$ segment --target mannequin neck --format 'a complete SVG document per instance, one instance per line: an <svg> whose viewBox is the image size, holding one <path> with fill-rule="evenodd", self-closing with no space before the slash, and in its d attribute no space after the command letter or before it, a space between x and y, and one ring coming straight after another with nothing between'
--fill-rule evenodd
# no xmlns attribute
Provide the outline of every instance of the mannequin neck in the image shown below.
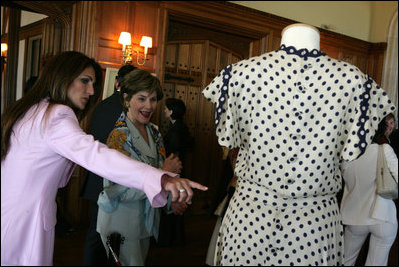
<svg viewBox="0 0 399 267"><path fill-rule="evenodd" d="M306 24L302 24L294 24L290 25L283 29L282 34L281 45L285 45L287 47L292 46L298 50L306 48L308 51L312 51L313 49L320 50L320 36L319 31L314 27Z"/></svg>

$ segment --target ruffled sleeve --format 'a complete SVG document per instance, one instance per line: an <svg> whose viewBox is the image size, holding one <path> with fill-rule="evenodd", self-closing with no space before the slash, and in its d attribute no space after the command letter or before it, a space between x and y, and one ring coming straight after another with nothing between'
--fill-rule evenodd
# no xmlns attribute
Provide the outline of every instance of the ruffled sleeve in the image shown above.
<svg viewBox="0 0 399 267"><path fill-rule="evenodd" d="M341 138L341 142L343 146L341 153L342 160L351 161L363 154L366 148L371 142L378 127L379 122L387 115L395 110L395 107L383 89L379 87L375 81L368 75L362 75L363 79L354 90L353 96L348 105L346 118L343 122L344 128Z"/></svg>
<svg viewBox="0 0 399 267"><path fill-rule="evenodd" d="M233 87L236 85L231 82L232 74L232 64L223 69L220 73L202 92L207 99L216 105L215 116L216 133L220 145L230 148L239 147L240 143L239 128L237 113L236 96Z"/></svg>

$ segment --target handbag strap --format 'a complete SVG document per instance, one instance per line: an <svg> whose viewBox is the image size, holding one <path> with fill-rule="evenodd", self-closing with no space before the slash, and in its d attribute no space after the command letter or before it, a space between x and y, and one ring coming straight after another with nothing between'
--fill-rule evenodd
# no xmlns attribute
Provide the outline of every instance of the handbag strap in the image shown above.
<svg viewBox="0 0 399 267"><path fill-rule="evenodd" d="M377 167L377 176L378 178L378 174L380 171L382 167L383 169L384 163L384 156L383 145L378 145L378 150Z"/></svg>
<svg viewBox="0 0 399 267"><path fill-rule="evenodd" d="M382 168L383 166L384 170L389 170L386 160L383 144L382 144L380 145L379 146L379 155L381 162L381 166Z"/></svg>
<svg viewBox="0 0 399 267"><path fill-rule="evenodd" d="M383 144L382 144L380 145L379 146L378 156L377 163L377 172L380 172L381 170L391 172L388 166L385 155ZM391 176L392 178L395 183L397 184L396 180L394 179L392 175Z"/></svg>

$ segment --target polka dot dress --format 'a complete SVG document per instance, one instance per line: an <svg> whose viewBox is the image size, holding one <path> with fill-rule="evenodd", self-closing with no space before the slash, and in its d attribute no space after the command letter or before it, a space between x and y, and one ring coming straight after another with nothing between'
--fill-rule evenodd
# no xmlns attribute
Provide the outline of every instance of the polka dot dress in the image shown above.
<svg viewBox="0 0 399 267"><path fill-rule="evenodd" d="M281 46L278 50L229 65L202 91L205 97L216 104L216 132L219 144L231 148L240 147L235 170L238 180L238 185L222 223L216 247L215 265L343 265L343 236L342 225L335 195L341 188L341 176L339 167L342 160L353 160L363 153L373 136L380 120L395 109L385 92L370 78L353 65L333 59L318 51Z"/></svg>

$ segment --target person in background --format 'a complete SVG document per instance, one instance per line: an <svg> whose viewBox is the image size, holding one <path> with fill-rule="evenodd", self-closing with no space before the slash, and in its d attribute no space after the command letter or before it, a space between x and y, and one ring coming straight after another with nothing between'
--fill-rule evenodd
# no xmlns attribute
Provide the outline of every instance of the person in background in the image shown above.
<svg viewBox="0 0 399 267"><path fill-rule="evenodd" d="M76 165L77 164L110 180L145 192L153 207L165 206L167 195L171 192L173 201L177 201L190 203L193 195L192 187L204 190L208 188L187 179L177 178L177 174L163 171L132 159L98 141L94 140L93 136L85 133L78 123L95 104L100 93L102 80L101 66L94 60L79 52L67 51L57 55L46 65L30 92L19 100L9 105L2 114L1 127L1 264L14 266L21 265L53 265L54 238L56 219L56 206L55 199L58 188L66 186Z"/></svg>
<svg viewBox="0 0 399 267"><path fill-rule="evenodd" d="M108 146L121 152L134 159L148 164L156 168L161 168L166 171L180 173L182 167L179 158L172 155L166 158L165 150L161 135L156 125L152 124L150 120L156 109L158 101L163 97L162 89L158 79L145 70L136 69L126 75L121 84L121 99L123 103L123 111L116 123L114 129L110 134L107 141ZM140 266L144 265L149 248L151 236L158 237L159 217L159 210L152 207L144 192L136 189L126 187L108 180L104 178L104 189L101 193L98 200L99 207L97 223L97 230L100 234L104 247L108 250L107 243L113 233L120 234L123 241L115 250L119 250L119 261L124 266Z"/></svg>
<svg viewBox="0 0 399 267"><path fill-rule="evenodd" d="M397 221L397 212L395 204L393 200L383 198L376 194L376 170L379 145L383 145L384 152L388 167L396 181L398 181L398 159L394 151L388 142L389 136L393 130L395 125L394 114L389 114L380 122L372 144L368 146L364 154L357 159L351 162L343 162L342 167L342 172L345 184L341 207L342 221L345 226L344 239L344 244L345 266L354 266L357 258L364 242L369 234L371 234L370 239L368 253L365 266L387 266L390 249L396 237L398 224Z"/></svg>
<svg viewBox="0 0 399 267"><path fill-rule="evenodd" d="M393 114L389 114L380 122L378 130L377 130L373 139L377 144L389 144L391 143L390 138L391 135L395 129L395 118Z"/></svg>
<svg viewBox="0 0 399 267"><path fill-rule="evenodd" d="M183 177L185 174L184 170L187 151L192 148L192 139L187 126L184 122L184 117L186 110L186 106L182 100L174 98L166 98L165 103L164 114L166 119L170 121L171 125L164 137L164 140L167 156L173 155L178 156L182 162L183 168L181 174ZM159 232L159 236L157 244L160 246L168 246L183 245L185 242L184 219L184 213L188 207L183 203L170 203L173 207L172 211L165 208L161 210L161 220Z"/></svg>
<svg viewBox="0 0 399 267"><path fill-rule="evenodd" d="M165 106L164 110L165 118L170 121L171 125L164 137L165 146L167 155L173 154L179 157L183 164L183 167L181 175L183 176L185 175L184 170L186 155L188 151L192 148L193 141L188 128L184 121L184 117L186 112L186 107L184 103L181 99L171 98L167 98L165 101Z"/></svg>
<svg viewBox="0 0 399 267"><path fill-rule="evenodd" d="M390 136L389 141L390 139L390 144L394 150L396 155L399 157L399 146L398 141L399 143L399 137L398 135L399 131L397 127L396 129L394 129Z"/></svg>
<svg viewBox="0 0 399 267"><path fill-rule="evenodd" d="M83 256L83 266L93 266L104 265L107 261L107 254L102 242L99 234L96 230L98 209L97 201L100 193L103 189L103 178L92 172L88 171L82 184L80 195L84 198L90 200L91 206L90 224L87 230ZM115 79L114 90L113 94L99 103L94 110L91 118L89 131L95 139L105 144L110 133L113 129L115 124L123 109L123 108L120 98L120 83L126 74L137 68L132 65L128 64L120 68Z"/></svg>

